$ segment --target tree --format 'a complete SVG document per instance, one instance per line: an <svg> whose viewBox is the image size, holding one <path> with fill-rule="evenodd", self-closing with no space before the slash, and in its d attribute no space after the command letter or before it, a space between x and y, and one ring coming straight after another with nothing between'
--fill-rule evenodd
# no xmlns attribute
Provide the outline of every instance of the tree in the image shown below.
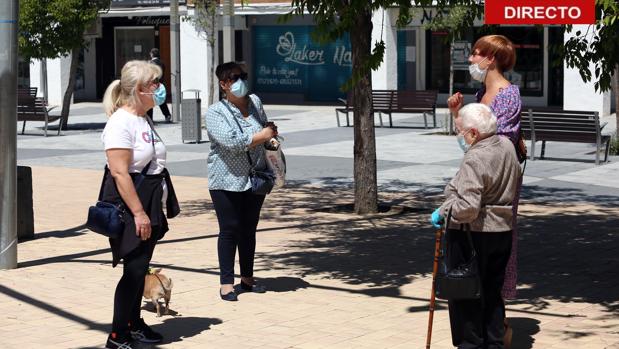
<svg viewBox="0 0 619 349"><path fill-rule="evenodd" d="M109 8L110 0L20 0L19 13L19 52L22 57L28 59L36 59L57 58L71 54L71 61L69 75L69 82L64 94L61 114L63 118L63 126L67 126L71 99L73 94L80 50L86 45L83 36L85 29L95 21L99 10Z"/></svg>
<svg viewBox="0 0 619 349"><path fill-rule="evenodd" d="M592 81L592 76L590 65L593 62L595 77L595 89L603 92L610 90L614 84L616 108L619 108L619 2L615 0L596 0L596 24L588 26L587 32L576 31L576 35L566 42L563 49L566 63L569 67L578 69L583 81ZM616 120L619 125L619 113L616 109ZM574 29L570 26L565 29L570 32ZM619 138L619 127L615 133Z"/></svg>
<svg viewBox="0 0 619 349"><path fill-rule="evenodd" d="M382 62L385 48L385 42L380 40L371 48L372 18L372 13L382 8L397 6L400 10L397 22L398 26L403 26L410 21L410 10L415 3L427 6L432 4L432 0L399 0L395 1L383 0L364 1L346 0L292 0L293 10L284 17L284 21L294 15L302 15L306 13L313 15L316 27L312 37L319 42L330 42L342 37L346 32L350 36L352 55L352 76L342 89L352 91L354 118L354 186L355 196L354 209L357 214L377 213L378 203L375 138L372 111L371 89L372 91L371 71L377 69Z"/></svg>
<svg viewBox="0 0 619 349"><path fill-rule="evenodd" d="M198 33L204 36L207 41L211 53L210 62L210 67L208 75L210 79L209 84L209 94L208 105L212 104L214 100L214 88L215 82L214 78L215 70L215 47L217 31L216 32L218 0L194 0L194 16L190 17L186 17L186 19L192 22Z"/></svg>

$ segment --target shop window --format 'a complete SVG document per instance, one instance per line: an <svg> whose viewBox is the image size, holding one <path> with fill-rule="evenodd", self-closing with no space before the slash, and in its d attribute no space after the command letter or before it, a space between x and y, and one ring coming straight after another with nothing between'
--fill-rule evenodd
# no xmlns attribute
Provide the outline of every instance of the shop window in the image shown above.
<svg viewBox="0 0 619 349"><path fill-rule="evenodd" d="M505 77L513 83L519 86L521 95L526 96L543 96L543 30L535 28L513 27L501 27L496 29L495 33L507 36L515 44L517 59L514 69L505 73ZM426 59L427 89L435 89L442 93L449 93L450 50L446 32L435 31L427 31L427 37L428 47ZM454 70L454 91L470 94L474 93L482 86L479 82L472 80L467 70ZM480 37L489 33L482 33L479 27L467 33L462 39L473 43Z"/></svg>

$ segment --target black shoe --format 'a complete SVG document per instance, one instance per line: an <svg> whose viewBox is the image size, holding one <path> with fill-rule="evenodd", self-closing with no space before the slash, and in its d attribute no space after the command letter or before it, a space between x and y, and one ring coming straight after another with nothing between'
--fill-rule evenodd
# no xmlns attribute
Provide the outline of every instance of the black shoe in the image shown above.
<svg viewBox="0 0 619 349"><path fill-rule="evenodd" d="M135 344L131 338L127 336L124 337L118 336L114 334L110 334L108 337L105 348L110 349L134 349L136 348Z"/></svg>
<svg viewBox="0 0 619 349"><path fill-rule="evenodd" d="M225 294L221 294L221 290L220 289L219 293L222 300L227 301L238 301L238 299L237 294L233 291L230 292L224 295Z"/></svg>
<svg viewBox="0 0 619 349"><path fill-rule="evenodd" d="M131 324L130 329L130 333L133 339L145 343L158 343L163 340L163 336L160 334L152 330L149 326L145 324L144 320L141 318L135 322Z"/></svg>
<svg viewBox="0 0 619 349"><path fill-rule="evenodd" d="M261 293L265 293L266 291L266 287L263 286L258 284L250 285L242 281L241 281L240 285L242 290L246 292Z"/></svg>
<svg viewBox="0 0 619 349"><path fill-rule="evenodd" d="M170 115L166 116L165 115L165 119L166 123L171 123L172 121L172 116Z"/></svg>

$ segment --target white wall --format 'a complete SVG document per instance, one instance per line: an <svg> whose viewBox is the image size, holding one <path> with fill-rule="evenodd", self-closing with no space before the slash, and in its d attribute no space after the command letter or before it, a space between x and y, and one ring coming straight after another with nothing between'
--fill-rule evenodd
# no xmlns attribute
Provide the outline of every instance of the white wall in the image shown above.
<svg viewBox="0 0 619 349"><path fill-rule="evenodd" d="M563 108L567 110L579 110L598 111L602 117L610 113L610 92L603 93L595 92L594 81L584 83L577 69L573 69L564 64L564 79ZM574 25L573 29L571 33L565 33L564 41L574 36L576 31L587 32L587 25ZM595 65L591 62L590 69L593 79L595 79Z"/></svg>
<svg viewBox="0 0 619 349"><path fill-rule="evenodd" d="M208 72L207 41L197 33L190 21L181 21L180 26L180 38L181 80L181 91L189 89L196 89L200 90L200 97L202 100L202 111L205 112L208 102ZM188 93L183 95L184 98L193 98L193 93Z"/></svg>
<svg viewBox="0 0 619 349"><path fill-rule="evenodd" d="M43 96L41 87L40 76L41 62L38 60L32 60L29 67L30 73L30 86L32 87L36 87L38 88L37 92L37 96L41 97Z"/></svg>
<svg viewBox="0 0 619 349"><path fill-rule="evenodd" d="M373 13L372 21L373 25L372 36L372 44L371 49L373 49L376 42L381 41L381 29L382 31L382 39L385 43L385 51L382 64L377 70L372 72L372 89L388 89L393 90L397 89L397 32L395 23L392 23L392 16L390 13L393 9L380 9Z"/></svg>

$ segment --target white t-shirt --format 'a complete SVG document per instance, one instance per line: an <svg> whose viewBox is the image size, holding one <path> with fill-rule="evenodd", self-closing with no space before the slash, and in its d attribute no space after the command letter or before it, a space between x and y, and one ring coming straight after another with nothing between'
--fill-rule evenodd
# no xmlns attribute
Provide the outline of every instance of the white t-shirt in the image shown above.
<svg viewBox="0 0 619 349"><path fill-rule="evenodd" d="M132 114L121 108L110 116L103 131L101 138L104 144L105 150L112 149L132 149L133 158L129 167L129 173L140 173L147 164L152 160L154 160L146 174L158 174L162 172L165 167L166 159L166 148L162 141L152 130L148 122L145 118ZM156 155L153 157L153 147L151 143L151 136L155 138L155 147Z"/></svg>

